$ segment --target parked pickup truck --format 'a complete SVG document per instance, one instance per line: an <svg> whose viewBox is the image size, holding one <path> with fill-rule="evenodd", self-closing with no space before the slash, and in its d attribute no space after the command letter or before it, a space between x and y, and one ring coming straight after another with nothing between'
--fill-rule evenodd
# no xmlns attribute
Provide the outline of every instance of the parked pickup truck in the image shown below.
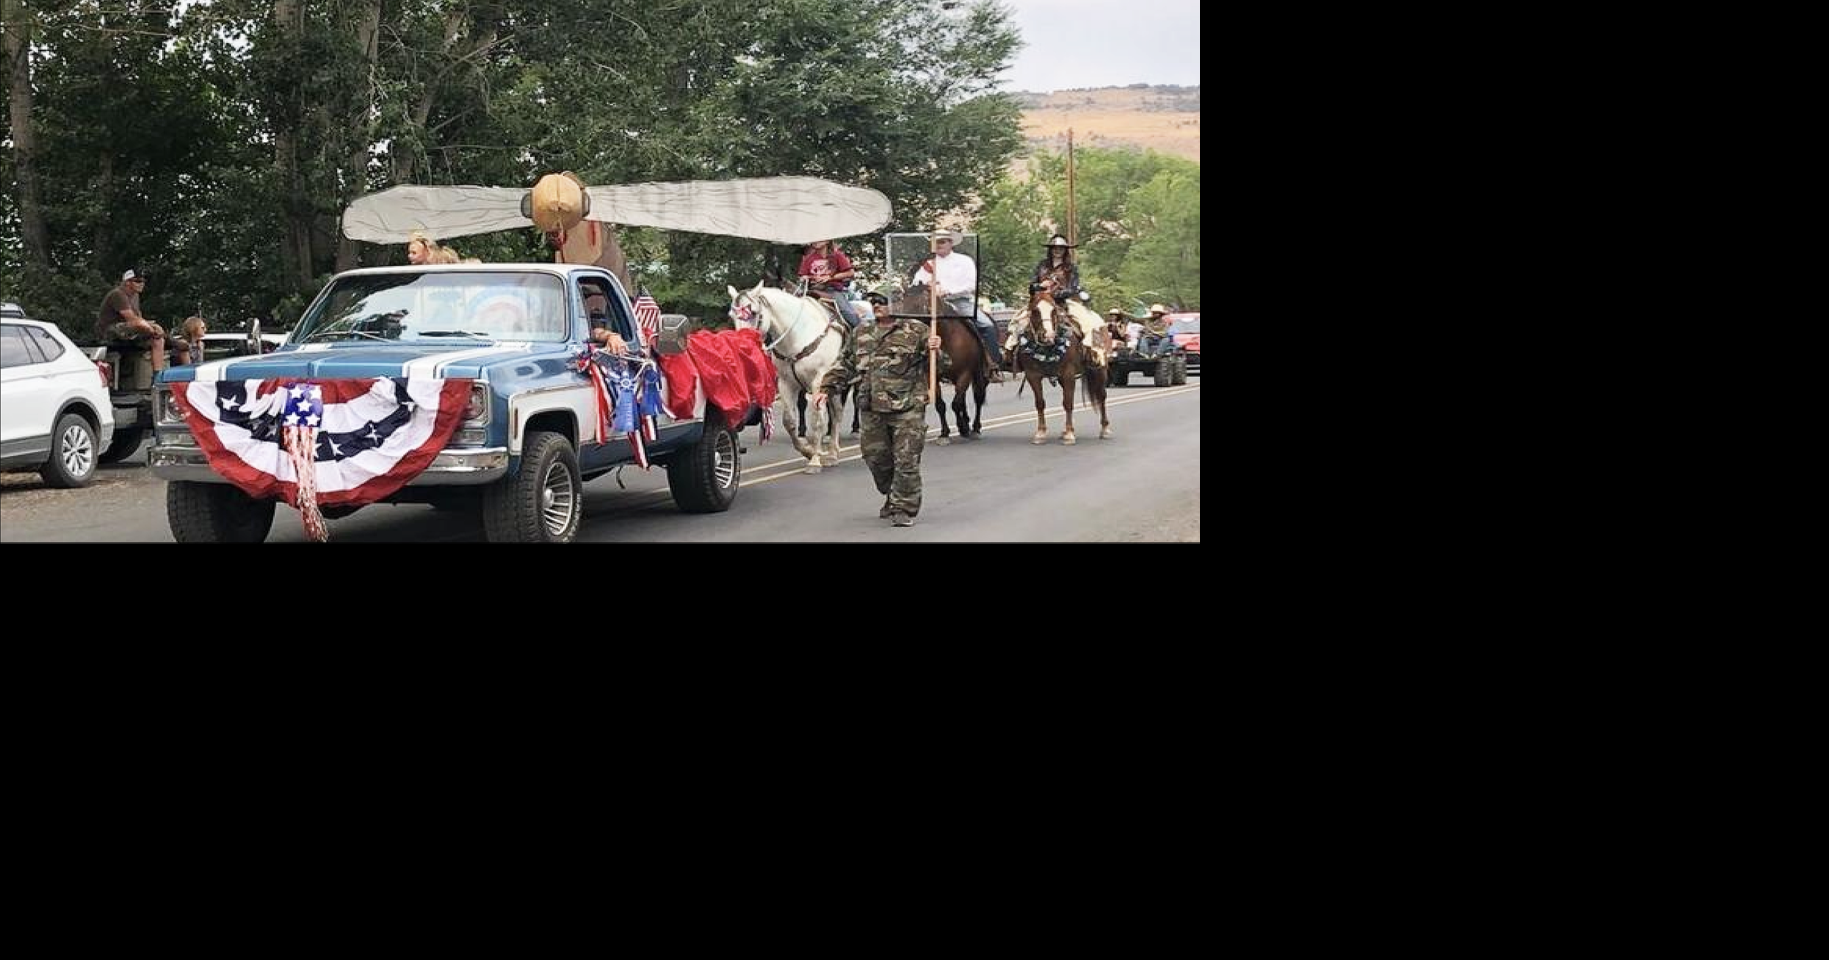
<svg viewBox="0 0 1829 960"><path fill-rule="evenodd" d="M583 483L632 461L636 450L625 432L598 441L599 391L579 363L589 341L591 308L637 350L683 351L684 330L663 328L658 344L643 343L626 293L612 273L591 265L528 263L368 268L337 274L315 299L276 352L167 369L159 375L155 442L148 456L153 473L166 480L169 527L177 541L260 542L269 534L279 493L255 497L243 489L266 479L297 479L275 442L274 390L324 393L318 460L351 456L349 474L363 478L360 450L405 448L427 421L420 410L441 403L462 416L442 448L417 454L424 469L377 502L413 502L480 512L489 541L572 541L580 525ZM701 419L675 419L663 410L645 450L651 462L665 466L674 502L687 513L728 510L738 492L741 469L738 440L724 411L707 405ZM360 507L340 504L317 470L314 494L332 519ZM186 410L185 397L194 407L211 406L203 437L192 435L199 409ZM761 412L752 404L733 418L738 425L759 422ZM451 397L470 380L467 397ZM233 484L218 469L237 474Z"/></svg>

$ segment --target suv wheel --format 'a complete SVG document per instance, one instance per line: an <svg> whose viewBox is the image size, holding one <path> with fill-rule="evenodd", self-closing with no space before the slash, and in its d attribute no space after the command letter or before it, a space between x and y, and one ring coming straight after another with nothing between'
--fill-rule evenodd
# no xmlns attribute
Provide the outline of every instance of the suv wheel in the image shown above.
<svg viewBox="0 0 1829 960"><path fill-rule="evenodd" d="M52 447L49 459L39 471L48 487L74 488L88 485L92 481L98 462L97 439L94 430L83 416L69 411L59 418L52 436Z"/></svg>

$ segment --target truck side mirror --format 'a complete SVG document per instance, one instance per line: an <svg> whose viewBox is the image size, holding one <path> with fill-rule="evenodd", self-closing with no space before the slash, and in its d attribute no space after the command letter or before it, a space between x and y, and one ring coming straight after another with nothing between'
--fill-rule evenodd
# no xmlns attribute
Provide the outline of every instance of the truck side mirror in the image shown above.
<svg viewBox="0 0 1829 960"><path fill-rule="evenodd" d="M657 354L666 355L676 355L685 353L688 333L690 332L690 322L686 316L678 314L663 314L660 319L661 323L659 334L654 348Z"/></svg>

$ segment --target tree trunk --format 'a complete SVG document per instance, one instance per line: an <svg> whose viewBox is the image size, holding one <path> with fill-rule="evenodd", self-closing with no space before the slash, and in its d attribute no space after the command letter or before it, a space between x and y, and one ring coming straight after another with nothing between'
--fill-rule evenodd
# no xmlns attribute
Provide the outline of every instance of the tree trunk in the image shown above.
<svg viewBox="0 0 1829 960"><path fill-rule="evenodd" d="M365 93L350 124L355 142L350 146L345 168L345 175L350 185L344 200L345 206L364 195L368 188L368 160L374 132L372 107L376 91L378 42L383 0L370 0L355 26L355 38L365 76L363 82ZM359 264L360 243L341 235L339 230L336 266L338 272L354 268Z"/></svg>
<svg viewBox="0 0 1829 960"><path fill-rule="evenodd" d="M36 164L36 143L32 112L33 102L30 63L31 15L18 0L0 0L0 20L6 25L0 28L0 40L9 68L9 105L10 129L14 147L14 164L17 183L17 204L27 263L48 271L51 267L48 231L40 198Z"/></svg>
<svg viewBox="0 0 1829 960"><path fill-rule="evenodd" d="M281 254L284 276L295 289L302 291L310 287L314 278L310 213L307 207L297 154L297 127L301 111L295 109L274 120L275 169L285 212ZM289 57L297 58L305 21L303 7L295 0L274 0L274 18ZM302 90L291 95L302 98Z"/></svg>
<svg viewBox="0 0 1829 960"><path fill-rule="evenodd" d="M103 212L95 221L92 240L93 259L99 264L109 261L114 254L113 221L105 212L112 206L115 156L110 147L99 155L97 176L94 188L94 196L100 199ZM143 268L137 261L144 255L137 251L130 254L133 265Z"/></svg>
<svg viewBox="0 0 1829 960"><path fill-rule="evenodd" d="M429 152L432 146L428 123L437 100L439 90L447 78L460 67L472 61L500 41L497 24L470 20L475 10L467 12L460 9L445 14L443 42L440 48L446 62L426 83L420 99L413 107L411 128L421 149ZM411 151L395 154L393 168L393 184L409 184L415 172L417 154ZM460 42L466 34L466 25L470 39L460 50Z"/></svg>

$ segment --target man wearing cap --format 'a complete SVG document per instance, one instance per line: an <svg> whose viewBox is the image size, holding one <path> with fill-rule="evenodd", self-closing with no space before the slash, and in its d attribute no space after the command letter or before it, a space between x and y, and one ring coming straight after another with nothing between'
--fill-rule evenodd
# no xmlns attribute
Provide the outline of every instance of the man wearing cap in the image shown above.
<svg viewBox="0 0 1829 960"><path fill-rule="evenodd" d="M1145 356L1155 355L1167 340L1172 346L1172 340L1169 340L1168 329L1169 324L1166 318L1169 308L1159 303L1149 307L1149 316L1143 323L1143 334L1139 349Z"/></svg>
<svg viewBox="0 0 1829 960"><path fill-rule="evenodd" d="M870 470L877 489L886 499L878 515L898 527L912 526L922 504L920 457L926 431L925 416L928 400L927 365L931 354L940 347L940 337L930 334L926 322L893 316L883 295L872 292L869 296L876 322L860 325L846 341L837 364L827 373L812 401L818 407L830 397L856 385L856 405L862 420L861 453Z"/></svg>
<svg viewBox="0 0 1829 960"><path fill-rule="evenodd" d="M122 275L120 285L110 290L102 301L95 329L97 337L105 343L123 344L149 350L152 370L155 374L165 366L166 331L161 327L144 318L141 312L140 297L148 279L141 269L128 269ZM190 344L185 339L173 337L168 342L177 354L176 362L181 365L189 364Z"/></svg>
<svg viewBox="0 0 1829 960"><path fill-rule="evenodd" d="M969 255L955 252L954 247L963 236L955 231L941 230L931 234L934 256L923 262L915 275L914 284L936 284L939 299L947 304L950 315L972 318L982 341L990 354L993 370L1002 364L1002 356L995 335L995 327L990 317L977 307L974 301L977 284L976 264Z"/></svg>

